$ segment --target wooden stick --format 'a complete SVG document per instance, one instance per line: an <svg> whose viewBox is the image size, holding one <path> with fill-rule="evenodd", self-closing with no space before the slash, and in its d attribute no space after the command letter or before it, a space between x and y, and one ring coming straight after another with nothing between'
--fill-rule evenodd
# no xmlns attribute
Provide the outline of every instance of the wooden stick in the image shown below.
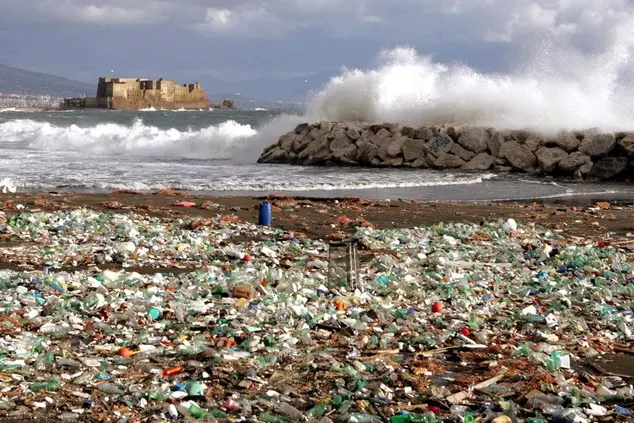
<svg viewBox="0 0 634 423"><path fill-rule="evenodd" d="M505 377L505 373L500 374L494 377L481 382L477 384L472 387L473 390L480 390L488 387L496 383ZM446 400L453 404L457 404L461 402L465 399L469 397L471 389L470 390L462 391L451 395L447 397L446 396Z"/></svg>

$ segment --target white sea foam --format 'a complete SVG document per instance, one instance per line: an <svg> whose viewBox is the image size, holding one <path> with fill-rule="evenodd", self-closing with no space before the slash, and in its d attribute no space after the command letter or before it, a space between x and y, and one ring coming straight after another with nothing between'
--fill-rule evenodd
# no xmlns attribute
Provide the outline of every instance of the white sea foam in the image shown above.
<svg viewBox="0 0 634 423"><path fill-rule="evenodd" d="M249 125L244 125L231 120L199 130L182 131L175 129L162 129L144 124L139 118L130 126L112 123L104 123L89 127L72 126L58 126L50 123L26 119L18 119L0 124L0 142L16 144L24 148L52 151L73 151L115 155L164 156L203 159L229 159L234 152L244 147L244 141L258 132Z"/></svg>
<svg viewBox="0 0 634 423"><path fill-rule="evenodd" d="M319 120L350 120L370 122L400 122L415 125L440 124L478 125L509 129L530 129L546 132L570 129L634 130L634 68L632 58L634 43L634 8L627 2L616 0L603 7L602 2L561 2L547 6L561 11L562 21L551 22L556 28L545 38L526 40L527 46L519 50L508 73L482 72L463 64L438 62L410 47L402 46L380 52L377 66L367 69L345 69L310 96L304 116L279 117L259 129L252 142L263 147L300 122Z"/></svg>
<svg viewBox="0 0 634 423"><path fill-rule="evenodd" d="M401 172L376 172L368 171L357 175L354 179L343 169L338 169L335 174L326 175L310 174L312 175L290 172L295 178L280 178L279 172L257 172L250 175L240 173L239 169L235 169L236 175L228 174L219 175L215 174L199 178L192 177L186 182L174 182L164 177L159 179L157 174L153 180L132 180L118 181L110 175L98 178L80 174L58 179L58 183L45 185L45 188L53 189L61 186L72 189L77 188L105 190L130 189L141 191L151 191L161 189L177 189L189 191L224 192L306 192L329 191L355 191L361 189L373 189L377 190L401 188L415 188L478 184L496 178L496 174L453 174L449 175L440 173L418 174L409 179L403 178ZM39 182L34 184L26 180L22 180L16 184L21 188L43 188ZM170 172L178 172L175 168Z"/></svg>
<svg viewBox="0 0 634 423"><path fill-rule="evenodd" d="M484 73L462 64L439 63L409 47L400 47L382 52L377 67L373 69L344 69L340 75L331 79L324 88L313 95L307 110L307 117L312 119L404 122L414 124L433 124L452 123L490 126L508 128L531 128L547 131L595 127L609 129L634 130L634 93L632 52L634 45L634 9L625 2L593 17L596 22L615 19L598 34L582 33L595 27L582 20L589 17L583 10L578 10L578 22L571 22L577 37L586 36L586 44L600 44L590 52L578 49L567 34L536 43L531 46L532 53L514 59L515 67L508 73ZM582 5L576 6L572 2L566 7L582 9Z"/></svg>

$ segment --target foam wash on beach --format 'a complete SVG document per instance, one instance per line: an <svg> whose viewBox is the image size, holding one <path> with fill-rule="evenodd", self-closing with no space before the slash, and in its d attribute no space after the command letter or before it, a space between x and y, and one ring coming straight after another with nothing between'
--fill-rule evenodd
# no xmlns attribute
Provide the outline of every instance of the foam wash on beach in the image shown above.
<svg viewBox="0 0 634 423"><path fill-rule="evenodd" d="M323 87L310 95L305 112L292 115L272 110L210 110L186 112L153 110L134 112L79 111L59 112L22 112L8 109L0 113L0 176L12 178L20 189L67 189L92 191L125 188L141 190L172 188L227 194L262 192L358 195L380 198L467 199L543 198L589 194L628 194L629 188L618 186L577 186L539 181L525 177L449 172L360 169L332 169L254 165L261 151L299 123L310 120L356 120L374 122L400 122L414 125L453 123L512 129L527 128L549 132L566 129L634 130L634 109L631 55L634 42L634 14L627 3L617 2L602 15L588 16L582 4L566 6L568 21L559 23L548 39L525 38L524 46L502 74L481 71L460 63L442 63L405 45L379 52L373 66L366 69L344 68ZM592 49L579 50L579 39L593 37ZM536 12L533 17L549 18Z"/></svg>

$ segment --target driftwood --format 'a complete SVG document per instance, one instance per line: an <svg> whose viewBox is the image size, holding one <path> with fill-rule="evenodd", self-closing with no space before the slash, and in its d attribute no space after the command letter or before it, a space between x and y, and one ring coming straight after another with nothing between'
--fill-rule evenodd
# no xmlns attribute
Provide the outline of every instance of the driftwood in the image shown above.
<svg viewBox="0 0 634 423"><path fill-rule="evenodd" d="M470 396L472 390L480 390L488 387L496 383L505 377L505 372L501 374L489 379L483 381L475 385L471 389L459 392L446 397L446 400L452 404L458 404Z"/></svg>

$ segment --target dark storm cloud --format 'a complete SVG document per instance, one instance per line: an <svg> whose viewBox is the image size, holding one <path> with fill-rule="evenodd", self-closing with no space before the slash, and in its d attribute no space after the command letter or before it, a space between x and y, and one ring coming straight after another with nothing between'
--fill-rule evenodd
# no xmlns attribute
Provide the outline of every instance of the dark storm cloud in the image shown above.
<svg viewBox="0 0 634 423"><path fill-rule="evenodd" d="M380 49L405 44L414 46L423 54L433 54L437 60L460 60L487 70L503 70L529 49L540 48L543 42L565 43L581 51L600 52L611 47L614 39L633 20L632 4L625 0L535 0L179 0L0 0L0 62L92 81L98 75L113 69L126 75L165 75L205 81L215 89L238 86L239 81L273 81L274 89L284 95L313 87L342 66L369 66ZM288 81L293 88L284 88L283 81ZM304 87L296 82L310 80Z"/></svg>

